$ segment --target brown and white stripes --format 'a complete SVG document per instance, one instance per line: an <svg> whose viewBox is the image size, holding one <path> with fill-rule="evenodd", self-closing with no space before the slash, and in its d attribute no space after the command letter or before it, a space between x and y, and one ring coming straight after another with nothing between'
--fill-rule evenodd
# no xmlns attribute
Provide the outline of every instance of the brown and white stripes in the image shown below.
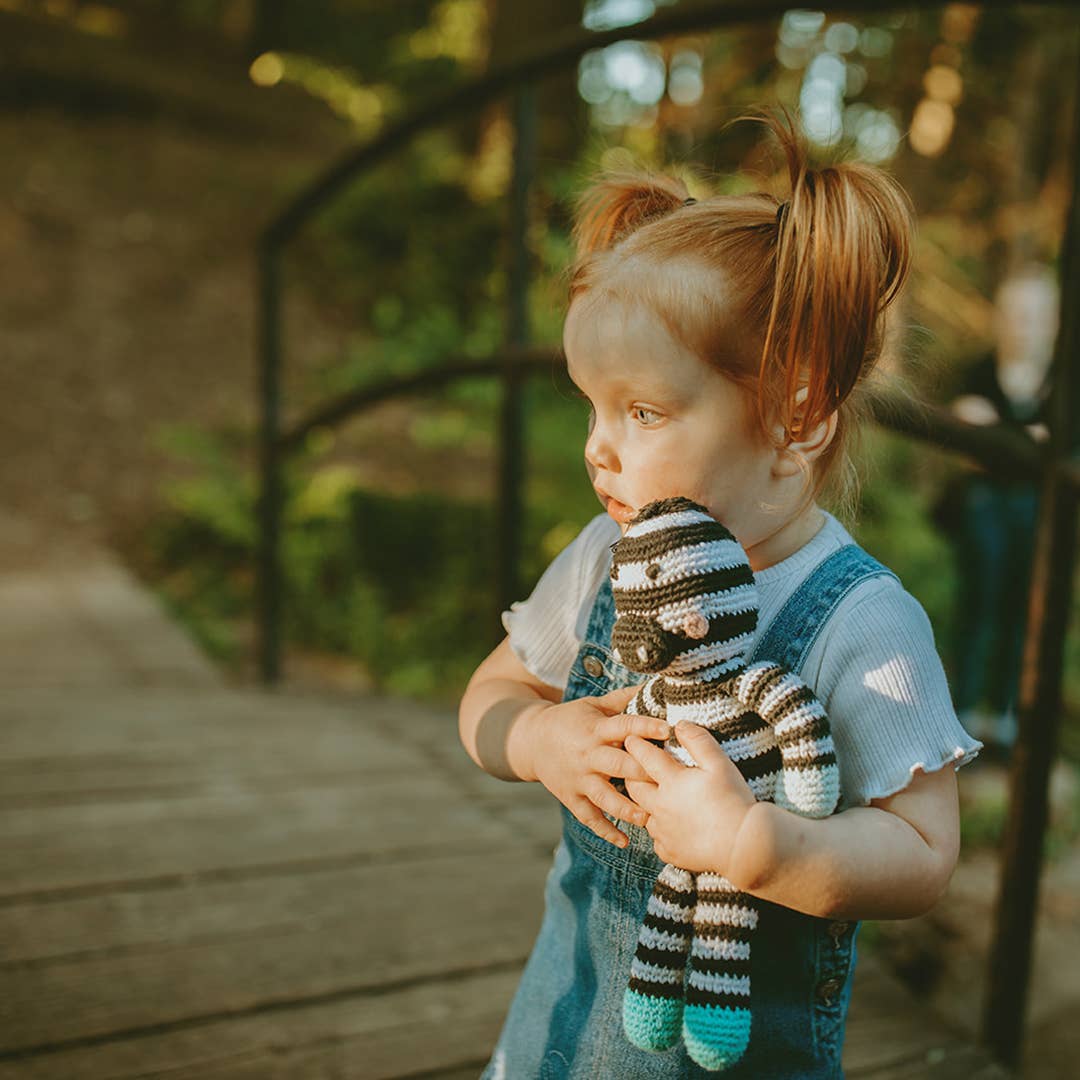
<svg viewBox="0 0 1080 1080"><path fill-rule="evenodd" d="M612 635L613 655L628 668L651 675L626 711L665 718L672 727L682 719L708 728L758 797L810 818L829 815L839 799L839 775L828 720L820 701L798 677L767 661L746 666L757 624L758 598L748 557L734 537L701 506L683 497L652 502L634 518L625 536L613 546L611 577L617 618ZM631 1041L645 1049L665 1050L682 1035L691 1057L706 1069L728 1068L745 1053L751 1029L750 965L751 943L758 916L757 901L717 873L692 873L669 864L660 873L646 910L624 1000L624 1025ZM686 766L695 764L672 734L664 747Z"/></svg>

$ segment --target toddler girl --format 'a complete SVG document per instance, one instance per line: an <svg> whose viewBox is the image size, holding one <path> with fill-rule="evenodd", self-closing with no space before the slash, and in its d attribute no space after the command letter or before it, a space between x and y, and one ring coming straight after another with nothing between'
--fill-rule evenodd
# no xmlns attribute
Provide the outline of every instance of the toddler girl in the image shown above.
<svg viewBox="0 0 1080 1080"><path fill-rule="evenodd" d="M792 185L788 201L764 193L692 199L680 181L664 176L609 176L585 194L575 224L577 251L563 336L568 372L592 408L584 460L603 510L548 567L529 599L503 614L508 636L475 671L460 705L461 741L480 767L500 778L542 782L561 803L564 828L546 884L544 920L484 1078L638 1080L711 1076L689 1059L681 1043L659 1054L639 1050L623 1035L622 1004L642 917L662 864L719 873L761 902L750 967L752 1031L746 1054L722 1075L739 1080L838 1078L859 920L915 917L935 905L959 854L956 771L982 748L957 722L927 616L892 573L860 549L839 522L816 502L826 478L843 472L854 394L882 350L882 314L907 277L914 224L908 197L884 172L857 162L812 171L795 127L766 118L784 148ZM611 547L637 510L654 500L680 494L704 505L744 546L755 574L760 606L754 660L770 659L801 675L828 708L843 792L838 814L816 821L755 800L741 774L706 731L682 724L675 733L699 767L687 768L649 741L668 737L667 722L623 713L641 679L612 658Z"/></svg>

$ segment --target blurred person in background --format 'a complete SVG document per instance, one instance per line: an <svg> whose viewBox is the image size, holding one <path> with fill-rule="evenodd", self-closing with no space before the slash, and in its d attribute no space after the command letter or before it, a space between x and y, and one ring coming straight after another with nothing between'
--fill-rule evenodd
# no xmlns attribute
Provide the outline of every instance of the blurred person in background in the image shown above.
<svg viewBox="0 0 1080 1080"><path fill-rule="evenodd" d="M992 751L1006 757L1016 739L1016 706L1038 506L1038 490L1029 480L1005 475L993 476L975 464L966 466L959 483L945 494L953 506L946 509L958 565L958 598L953 670L954 704L962 725ZM1025 263L1007 274L994 295L994 323L996 346L968 369L951 409L958 418L973 424L1001 424L1024 429L1035 441L1047 440L1046 414L1050 370L1059 319L1059 287L1053 270L1039 263Z"/></svg>

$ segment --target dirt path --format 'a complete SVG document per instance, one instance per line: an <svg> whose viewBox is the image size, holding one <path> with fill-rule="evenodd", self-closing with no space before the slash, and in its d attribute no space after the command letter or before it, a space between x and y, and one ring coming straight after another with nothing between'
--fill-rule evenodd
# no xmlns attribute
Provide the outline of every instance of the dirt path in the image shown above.
<svg viewBox="0 0 1080 1080"><path fill-rule="evenodd" d="M157 440L164 425L250 430L254 404L253 239L283 198L327 160L279 143L238 141L222 135L115 117L72 118L49 109L0 113L0 243L12 286L0 292L0 395L6 419L0 427L0 481L8 508L63 531L107 536L142 518L157 504L162 481L175 467ZM304 365L336 348L342 332L327 311L317 312L295 298L290 310L291 383L302 381Z"/></svg>

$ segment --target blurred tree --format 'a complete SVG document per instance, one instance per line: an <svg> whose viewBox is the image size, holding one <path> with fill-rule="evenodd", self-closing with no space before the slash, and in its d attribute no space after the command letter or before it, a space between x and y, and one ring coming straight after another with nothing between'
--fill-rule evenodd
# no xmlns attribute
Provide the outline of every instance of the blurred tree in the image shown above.
<svg viewBox="0 0 1080 1080"><path fill-rule="evenodd" d="M488 67L510 61L535 49L542 42L581 27L583 0L549 0L544 5L525 0L487 0L491 30L489 36ZM587 106L578 93L577 70L576 66L543 80L537 95L537 156L540 170L552 165L559 167L572 165L576 161L588 128Z"/></svg>
<svg viewBox="0 0 1080 1080"><path fill-rule="evenodd" d="M284 47L287 40L285 33L286 6L282 0L252 0L250 7L250 17L247 35L249 43L248 52L252 60L268 50Z"/></svg>

